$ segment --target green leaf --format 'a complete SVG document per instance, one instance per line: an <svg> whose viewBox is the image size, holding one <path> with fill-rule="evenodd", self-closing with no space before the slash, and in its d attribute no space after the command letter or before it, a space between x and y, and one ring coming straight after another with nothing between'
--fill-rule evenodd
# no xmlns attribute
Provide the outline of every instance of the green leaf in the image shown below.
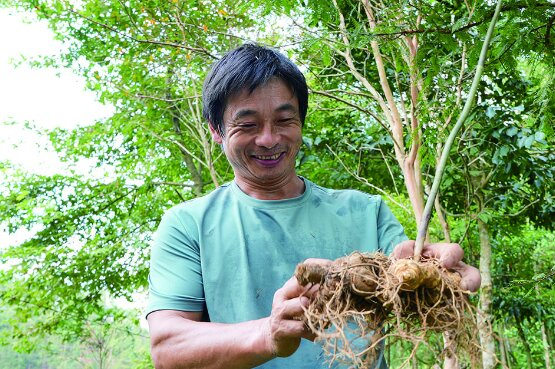
<svg viewBox="0 0 555 369"><path fill-rule="evenodd" d="M16 197L16 201L19 202L23 200L29 195L29 191L22 190Z"/></svg>
<svg viewBox="0 0 555 369"><path fill-rule="evenodd" d="M536 141L540 142L544 142L545 134L541 131L537 131L534 136Z"/></svg>
<svg viewBox="0 0 555 369"><path fill-rule="evenodd" d="M486 112L486 116L489 118L493 118L496 114L496 108L491 106L487 108Z"/></svg>
<svg viewBox="0 0 555 369"><path fill-rule="evenodd" d="M534 143L536 140L535 136L533 135L526 137L526 138L524 142L524 146L527 148L531 148Z"/></svg>
<svg viewBox="0 0 555 369"><path fill-rule="evenodd" d="M506 132L506 134L510 137L511 137L515 136L518 132L518 128L514 126L510 127Z"/></svg>

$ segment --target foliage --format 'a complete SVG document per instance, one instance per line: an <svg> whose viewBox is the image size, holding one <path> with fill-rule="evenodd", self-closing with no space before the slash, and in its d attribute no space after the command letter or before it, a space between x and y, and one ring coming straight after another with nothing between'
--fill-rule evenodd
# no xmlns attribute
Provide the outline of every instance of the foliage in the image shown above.
<svg viewBox="0 0 555 369"><path fill-rule="evenodd" d="M496 257L494 262L497 289L494 294L493 304L497 320L512 328L512 332L502 333L513 337L512 345L519 347L512 358L517 366L524 367L527 360L536 363L541 363L543 354L541 329L546 335L547 344L553 346L555 326L555 293L552 287L555 280L555 234L528 224L518 232L508 232L499 238L495 253Z"/></svg>
<svg viewBox="0 0 555 369"><path fill-rule="evenodd" d="M513 232L498 238L498 246L496 250L496 272L498 289L495 297L496 311L500 318L525 320L542 322L546 323L552 332L555 327L555 292L552 287L555 280L555 234L542 229L538 229L528 224L519 233Z"/></svg>
<svg viewBox="0 0 555 369"><path fill-rule="evenodd" d="M25 228L31 236L20 244L2 246L0 257L7 268L0 270L1 301L14 306L13 336L31 348L30 337L57 333L68 339L86 335L86 320L102 322L118 313L106 307L106 299L117 297L132 299L132 293L146 289L149 242L163 211L174 204L198 196L231 179L232 174L220 150L211 141L200 114L199 91L208 66L224 52L248 39L277 46L292 57L306 72L311 92L311 105L304 131L305 142L297 163L299 173L323 185L338 188L355 188L382 195L410 234L414 236L419 203L425 195L446 133L459 113L478 58L479 47L493 10L491 2L434 1L424 2L369 2L350 0L264 2L219 0L119 1L6 0L1 3L43 18L67 47L64 53L33 62L38 66L54 64L68 67L84 77L100 100L115 107L114 116L89 126L46 132L60 158L68 164L68 172L47 176L25 173L5 162L1 165L0 223L11 233ZM440 192L441 208L451 228L452 239L463 243L471 264L480 258L475 223L479 218L493 228L496 323L504 320L508 332L516 332L514 315L505 315L507 305L526 313L522 329L532 331L543 318L552 322L552 295L542 289L537 293L507 283L549 274L548 257L531 253L534 234L550 240L553 223L553 117L555 112L553 43L555 6L552 2L507 0L504 5L477 102L452 155ZM431 240L445 239L444 227L437 218L430 231ZM536 257L546 261L537 272L527 263ZM364 4L372 3L373 19ZM529 221L531 230L519 232ZM528 241L519 244L517 234Z"/></svg>
<svg viewBox="0 0 555 369"><path fill-rule="evenodd" d="M20 245L2 249L2 261L10 262L11 268L0 271L2 300L17 306L17 317L22 322L20 335L58 332L68 334L81 332L82 322L92 314L102 317L112 314L104 308L105 296L131 298L132 292L143 291L147 282L149 241L163 211L173 204L203 193L229 177L225 160L219 160L200 115L198 91L206 65L220 53L240 41L240 37L227 34L228 29L241 26L245 31L251 21L242 14L246 3L228 2L150 2L86 2L79 5L61 1L46 2L16 1L18 7L34 11L42 19L46 19L58 38L63 39L68 48L64 54L49 58L42 62L66 65L87 78L89 88L97 92L100 100L115 106L116 112L110 119L69 131L58 129L47 133L60 158L68 163L68 173L46 176L24 173L7 165L3 167L3 179L11 178L1 193L2 224L8 232L26 228L32 236ZM92 176L76 174L83 168L83 158L91 167Z"/></svg>
<svg viewBox="0 0 555 369"><path fill-rule="evenodd" d="M133 319L126 317L123 321L99 325L88 322L86 333L80 341L72 343L65 342L57 336L48 336L39 342L32 352L21 351L21 347L15 347L9 342L3 342L4 346L0 346L0 354L3 368L18 369L48 368L65 369L101 368L142 369L152 369L149 353L149 343L147 332L142 329L137 328ZM11 328L7 322L12 316L11 312L7 311L1 315L0 337L6 338ZM108 353L102 365L97 360L101 352ZM103 349L97 344L103 340Z"/></svg>

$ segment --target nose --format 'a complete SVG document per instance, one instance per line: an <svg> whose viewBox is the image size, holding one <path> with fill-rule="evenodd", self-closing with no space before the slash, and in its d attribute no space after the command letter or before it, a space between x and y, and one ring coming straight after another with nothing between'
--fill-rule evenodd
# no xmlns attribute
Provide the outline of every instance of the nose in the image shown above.
<svg viewBox="0 0 555 369"><path fill-rule="evenodd" d="M258 146L264 147L269 149L275 147L279 139L276 133L272 124L264 124L260 129L258 133L256 138L255 143Z"/></svg>

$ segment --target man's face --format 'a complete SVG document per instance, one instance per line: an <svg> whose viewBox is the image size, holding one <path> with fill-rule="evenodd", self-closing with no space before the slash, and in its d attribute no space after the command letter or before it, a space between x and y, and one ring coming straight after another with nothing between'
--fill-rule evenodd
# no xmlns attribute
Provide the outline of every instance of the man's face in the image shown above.
<svg viewBox="0 0 555 369"><path fill-rule="evenodd" d="M296 179L295 168L295 158L302 142L301 129L301 123L297 98L287 84L280 79L274 78L266 84L257 88L250 94L245 90L229 99L223 117L225 137L221 136L211 128L212 135L215 141L222 144L225 153L234 170L235 177L238 184L256 188L271 188L285 185Z"/></svg>

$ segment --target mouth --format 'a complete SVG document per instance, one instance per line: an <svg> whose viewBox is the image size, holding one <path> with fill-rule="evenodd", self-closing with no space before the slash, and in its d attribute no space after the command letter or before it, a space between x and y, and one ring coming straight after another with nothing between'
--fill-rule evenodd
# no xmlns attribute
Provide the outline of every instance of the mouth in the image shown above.
<svg viewBox="0 0 555 369"><path fill-rule="evenodd" d="M283 154L281 153L275 153L277 154L269 155L253 155L254 158L260 160L267 161L271 161L276 160Z"/></svg>
<svg viewBox="0 0 555 369"><path fill-rule="evenodd" d="M271 168L276 167L282 160L285 155L285 152L281 152L270 155L259 155L253 154L252 157L258 164L264 166L262 167Z"/></svg>

